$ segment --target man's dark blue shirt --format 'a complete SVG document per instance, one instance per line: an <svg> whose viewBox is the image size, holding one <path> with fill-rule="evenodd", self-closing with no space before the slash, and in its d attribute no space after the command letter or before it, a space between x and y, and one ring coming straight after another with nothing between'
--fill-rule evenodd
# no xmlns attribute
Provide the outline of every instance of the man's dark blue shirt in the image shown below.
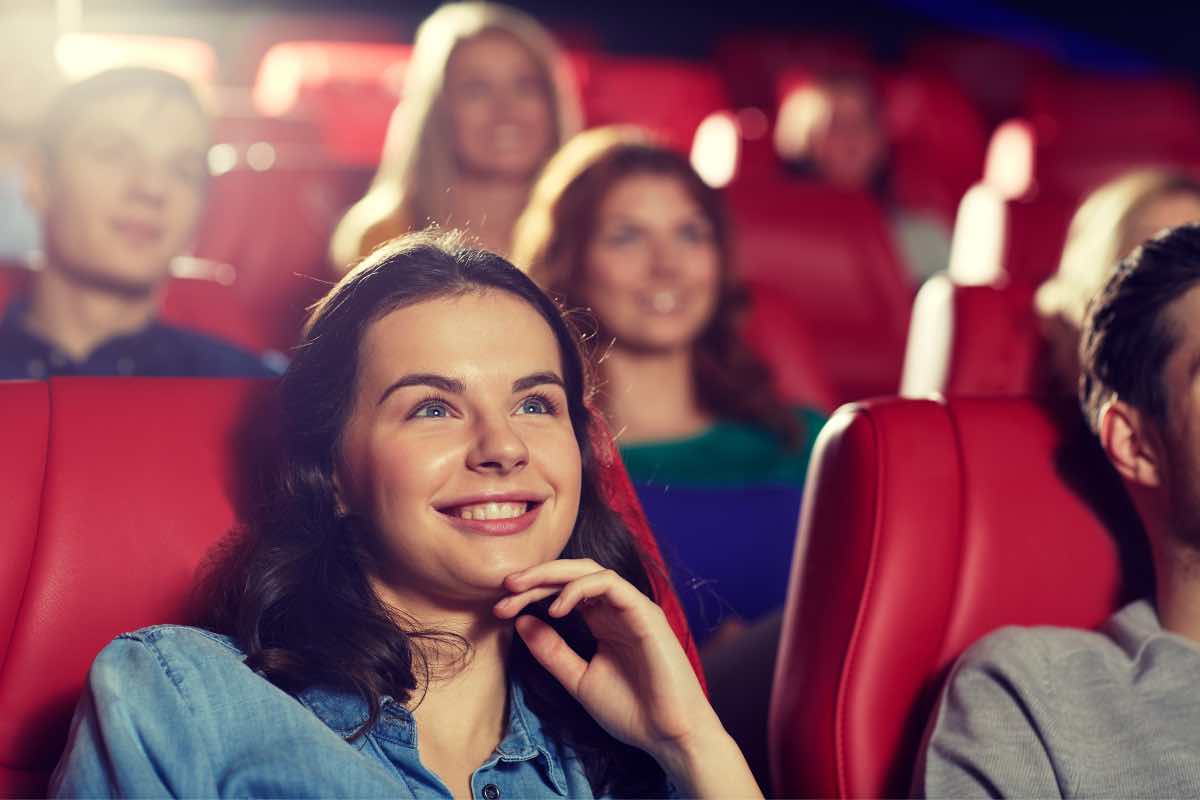
<svg viewBox="0 0 1200 800"><path fill-rule="evenodd" d="M137 331L112 338L102 343L83 361L75 361L60 349L28 331L22 323L29 304L22 298L10 304L0 322L0 379L40 379L57 376L234 377L272 377L278 375L282 366L212 336L155 321Z"/></svg>

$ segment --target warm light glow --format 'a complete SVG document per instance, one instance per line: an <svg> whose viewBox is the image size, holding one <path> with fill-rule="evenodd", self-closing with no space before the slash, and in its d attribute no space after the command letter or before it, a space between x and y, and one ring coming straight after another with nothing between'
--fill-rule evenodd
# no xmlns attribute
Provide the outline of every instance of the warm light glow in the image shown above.
<svg viewBox="0 0 1200 800"><path fill-rule="evenodd" d="M1022 119L1014 119L1001 124L994 133L990 141L985 162L984 183L994 188L1005 199L1015 199L1026 195L1034 184L1035 148L1036 140L1032 124Z"/></svg>
<svg viewBox="0 0 1200 800"><path fill-rule="evenodd" d="M247 165L255 171L267 171L276 164L276 150L269 142L259 141L249 145L246 150L245 157Z"/></svg>
<svg viewBox="0 0 1200 800"><path fill-rule="evenodd" d="M263 57L255 82L253 93L254 104L261 113L270 116L282 116L292 111L299 100L303 89L332 82L351 84L378 84L382 91L399 98L411 49L408 45L349 42L299 41L279 43L271 47Z"/></svg>
<svg viewBox="0 0 1200 800"><path fill-rule="evenodd" d="M211 175L218 176L227 173L236 167L238 160L238 154L236 149L233 145L226 143L221 143L212 146L208 151L207 158L208 169Z"/></svg>
<svg viewBox="0 0 1200 800"><path fill-rule="evenodd" d="M1006 201L996 189L982 182L968 190L960 203L953 233L948 272L954 283L962 285L989 285L1000 281L1005 275L1003 260L1006 229Z"/></svg>
<svg viewBox="0 0 1200 800"><path fill-rule="evenodd" d="M135 65L155 67L172 72L192 81L211 82L217 74L217 59L210 45L200 40L175 37L88 33L67 33L60 36L55 45L55 57L65 77L69 80L80 80L107 69Z"/></svg>
<svg viewBox="0 0 1200 800"><path fill-rule="evenodd" d="M801 85L788 92L779 109L775 127L774 144L778 156L785 161L801 160L807 156L813 134L826 120L830 112L828 96L816 85Z"/></svg>
<svg viewBox="0 0 1200 800"><path fill-rule="evenodd" d="M925 281L916 297L910 321L899 394L908 398L921 398L942 392L946 383L952 351L954 327L953 310L954 284L946 274L938 274Z"/></svg>
<svg viewBox="0 0 1200 800"><path fill-rule="evenodd" d="M693 167L703 180L711 187L720 188L728 184L733 178L736 172L740 148L740 133L735 117L727 112L713 112L700 123L694 136L690 159Z"/></svg>

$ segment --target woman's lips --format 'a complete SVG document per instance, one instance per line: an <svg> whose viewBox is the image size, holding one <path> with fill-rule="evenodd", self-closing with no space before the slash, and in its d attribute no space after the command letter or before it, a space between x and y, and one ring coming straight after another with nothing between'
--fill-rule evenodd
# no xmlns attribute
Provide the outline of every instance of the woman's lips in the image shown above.
<svg viewBox="0 0 1200 800"><path fill-rule="evenodd" d="M491 536L506 536L519 533L529 528L535 520L543 504L542 502L529 502L525 512L514 517L487 519L469 519L459 515L454 508L437 510L455 528L472 533Z"/></svg>

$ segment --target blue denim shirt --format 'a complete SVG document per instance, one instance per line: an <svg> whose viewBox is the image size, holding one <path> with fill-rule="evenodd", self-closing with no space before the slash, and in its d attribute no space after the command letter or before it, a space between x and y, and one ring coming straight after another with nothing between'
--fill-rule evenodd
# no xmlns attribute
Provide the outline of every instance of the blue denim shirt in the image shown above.
<svg viewBox="0 0 1200 800"><path fill-rule="evenodd" d="M50 791L53 796L189 796L450 798L449 789L419 761L417 729L409 712L390 698L385 701L383 718L369 733L350 742L345 739L367 719L367 704L355 694L327 688L309 688L294 696L273 685L243 664L243 655L228 638L201 629L179 626L158 626L119 636L96 657L73 720L67 748L51 779ZM536 715L526 706L519 683L510 683L506 733L490 758L471 774L470 786L474 798L593 797L592 789L574 752L546 736Z"/></svg>

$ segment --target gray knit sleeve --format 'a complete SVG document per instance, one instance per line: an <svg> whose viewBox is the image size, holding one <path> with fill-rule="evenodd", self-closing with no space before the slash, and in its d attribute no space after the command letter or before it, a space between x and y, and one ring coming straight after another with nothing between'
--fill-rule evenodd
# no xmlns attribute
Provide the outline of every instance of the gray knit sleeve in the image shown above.
<svg viewBox="0 0 1200 800"><path fill-rule="evenodd" d="M1038 644L1037 634L1025 629L1005 628L990 635L967 651L954 668L939 701L926 745L915 768L914 795L924 797L1065 797L1071 789L1048 742L1051 737L1045 726L1055 719L1047 658Z"/></svg>

